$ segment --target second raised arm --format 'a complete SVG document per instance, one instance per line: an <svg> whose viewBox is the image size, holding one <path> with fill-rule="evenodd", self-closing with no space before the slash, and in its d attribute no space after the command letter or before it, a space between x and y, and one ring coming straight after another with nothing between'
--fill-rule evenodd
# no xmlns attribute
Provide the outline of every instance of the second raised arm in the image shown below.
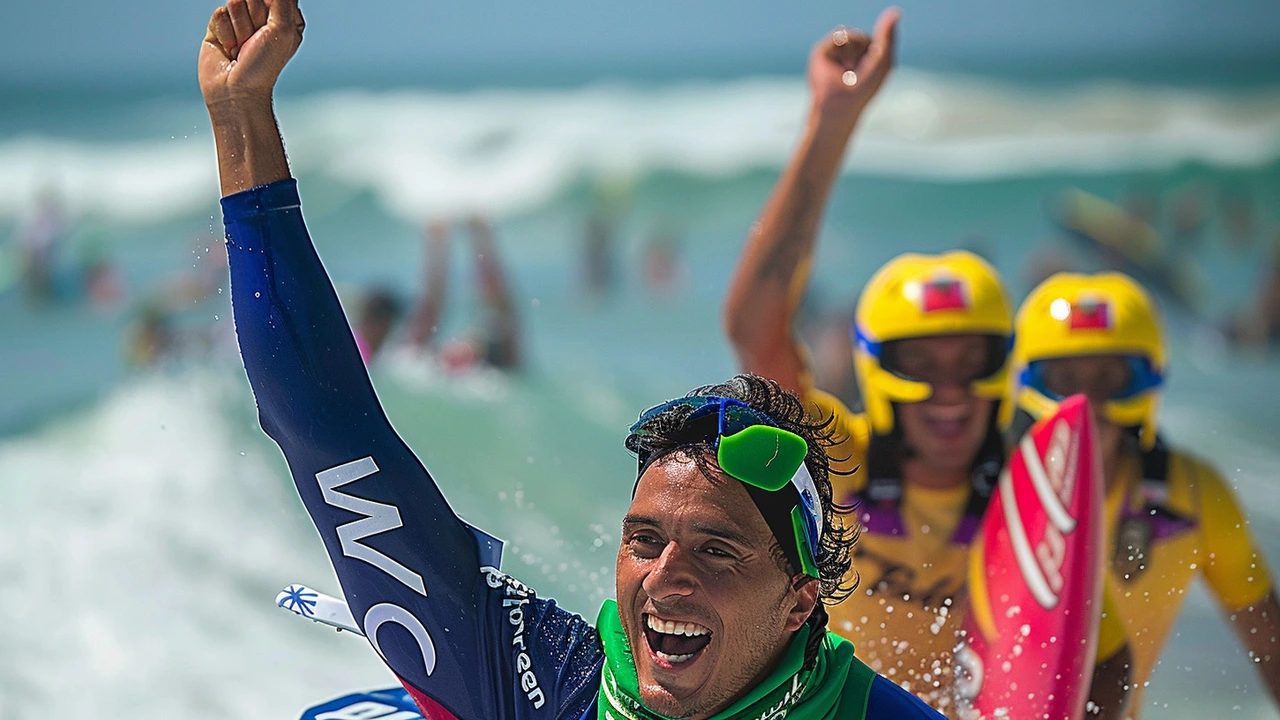
<svg viewBox="0 0 1280 720"><path fill-rule="evenodd" d="M794 333L793 320L805 287L822 214L840 168L846 147L862 113L883 82L893 64L895 31L899 13L895 8L882 13L872 37L853 29L839 28L822 39L810 53L808 76L812 98L808 122L799 144L752 229L730 285L724 310L724 327L744 370L773 378L789 390L799 391L805 367Z"/></svg>

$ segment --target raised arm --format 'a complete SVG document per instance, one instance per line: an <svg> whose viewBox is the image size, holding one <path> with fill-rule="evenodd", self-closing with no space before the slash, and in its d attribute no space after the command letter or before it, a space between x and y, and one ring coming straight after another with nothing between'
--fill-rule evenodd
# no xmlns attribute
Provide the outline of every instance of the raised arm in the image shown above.
<svg viewBox="0 0 1280 720"><path fill-rule="evenodd" d="M450 227L448 221L436 220L428 225L424 238L424 248L426 252L425 266L422 275L423 286L410 320L409 337L411 343L420 348L428 348L433 345L444 308L447 292L449 271Z"/></svg>
<svg viewBox="0 0 1280 720"><path fill-rule="evenodd" d="M519 319L509 283L499 256L491 225L484 217L474 216L468 222L476 264L477 279L483 299L491 314L489 332L493 335L488 339L492 345L488 359L494 366L505 369L515 369L520 366L522 358L521 337Z"/></svg>
<svg viewBox="0 0 1280 720"><path fill-rule="evenodd" d="M275 83L284 67L301 44L305 24L296 0L233 0L213 13L199 55L199 82L212 123L217 150L222 196L226 196L291 177L274 114L272 100Z"/></svg>
<svg viewBox="0 0 1280 720"><path fill-rule="evenodd" d="M808 122L799 144L753 228L732 280L724 310L724 326L743 370L773 378L789 390L800 393L805 364L794 331L794 317L808 279L808 272L823 211L841 165L844 152L861 115L882 84L893 65L896 27L900 12L894 7L882 12L871 38L859 30L839 28L816 44L809 57L808 78L812 97Z"/></svg>
<svg viewBox="0 0 1280 720"><path fill-rule="evenodd" d="M296 184L291 178L270 102L275 80L300 43L303 23L295 0L233 0L214 13L200 56L200 84L210 111L218 153L237 339L264 429L281 447L302 500L324 542L352 614L370 642L429 718L517 720L552 718L590 703L601 659L594 629L497 571L500 544L457 518L429 473L395 433L377 400L337 297L303 223Z"/></svg>

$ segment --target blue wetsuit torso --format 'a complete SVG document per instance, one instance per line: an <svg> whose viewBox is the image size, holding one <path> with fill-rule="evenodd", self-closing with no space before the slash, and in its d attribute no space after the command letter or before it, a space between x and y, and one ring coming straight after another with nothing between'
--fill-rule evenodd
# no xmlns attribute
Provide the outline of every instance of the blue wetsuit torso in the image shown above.
<svg viewBox="0 0 1280 720"><path fill-rule="evenodd" d="M498 543L456 517L429 473L393 430L377 399L335 293L304 226L295 182L292 178L223 198L236 332L264 431L282 448L299 493L324 542L353 615L377 651L407 689L345 698L310 710L305 717L337 720L348 717L409 719L414 704L433 720L575 720L593 716L604 656L598 633L588 622L498 571ZM872 685L867 718L940 718L913 696L879 676ZM366 701L369 712L341 710Z"/></svg>

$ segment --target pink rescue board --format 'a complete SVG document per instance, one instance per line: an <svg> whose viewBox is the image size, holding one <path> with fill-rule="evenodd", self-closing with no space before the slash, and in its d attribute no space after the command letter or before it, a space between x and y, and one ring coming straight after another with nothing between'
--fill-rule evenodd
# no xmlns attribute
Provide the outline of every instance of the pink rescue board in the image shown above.
<svg viewBox="0 0 1280 720"><path fill-rule="evenodd" d="M1037 422L1013 449L970 551L969 602L963 625L964 639L956 651L956 689L963 718L1070 720L1083 717L1095 661L1104 574L1103 481L1092 419L1084 396L1074 396L1061 403L1058 412Z"/></svg>

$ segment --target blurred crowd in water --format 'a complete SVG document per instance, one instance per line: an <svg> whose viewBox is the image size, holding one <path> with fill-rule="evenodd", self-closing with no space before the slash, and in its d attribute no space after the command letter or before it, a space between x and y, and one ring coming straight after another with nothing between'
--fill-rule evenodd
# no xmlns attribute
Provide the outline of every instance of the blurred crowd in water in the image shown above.
<svg viewBox="0 0 1280 720"><path fill-rule="evenodd" d="M1194 182L1163 197L1150 185L1136 184L1114 201L1069 188L1054 200L1050 219L1057 232L1039 242L1022 261L1021 290L1026 291L1057 271L1115 269L1134 276L1174 309L1206 323L1226 344L1265 354L1280 340L1280 229L1271 225L1248 190ZM234 342L204 306L227 292L225 247L202 235L192 238L192 267L174 270L152 287L129 287L104 233L82 230L63 209L56 189L46 188L0 251L0 301L23 301L34 309L73 305L129 317L120 348L130 367L143 368L214 352L234 352ZM371 284L354 293L350 314L364 358L371 362L390 343L414 348L453 373L481 366L514 371L524 362L520 303L490 219L477 215L460 222L432 221L423 230L420 286L407 291L384 284ZM634 254L620 251L619 228L628 210L625 193L599 190L583 221L575 283L585 303L605 304L622 283L636 282L653 298L677 295L688 281L679 228L661 221L652 223ZM811 350L817 382L851 404L857 401L850 334L854 297L821 303L808 296L802 310L802 331ZM447 307L451 248L457 235L467 237L464 254L474 262L473 293L480 307L480 320L453 338L436 337ZM1206 253L1236 264L1243 275L1259 277L1248 301L1215 318L1209 314L1215 287L1198 266ZM982 237L957 238L957 245L993 260Z"/></svg>

